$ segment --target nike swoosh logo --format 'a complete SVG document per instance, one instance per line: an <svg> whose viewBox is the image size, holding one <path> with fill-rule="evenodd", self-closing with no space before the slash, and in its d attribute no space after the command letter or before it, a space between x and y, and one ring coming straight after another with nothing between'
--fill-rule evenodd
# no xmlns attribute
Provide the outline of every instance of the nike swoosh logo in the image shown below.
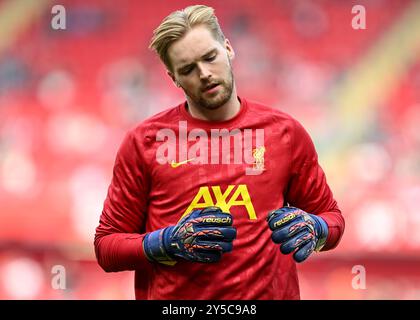
<svg viewBox="0 0 420 320"><path fill-rule="evenodd" d="M191 161L197 159L195 158L191 158L193 159L188 159L184 161L178 162L174 162L176 161L172 160L171 165L172 168L176 168Z"/></svg>

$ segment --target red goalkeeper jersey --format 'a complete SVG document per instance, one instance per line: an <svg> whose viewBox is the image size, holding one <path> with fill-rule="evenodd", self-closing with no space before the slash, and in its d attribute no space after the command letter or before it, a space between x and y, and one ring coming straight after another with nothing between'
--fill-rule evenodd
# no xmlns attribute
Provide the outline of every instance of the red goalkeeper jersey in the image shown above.
<svg viewBox="0 0 420 320"><path fill-rule="evenodd" d="M195 119L188 112L186 102L152 117L127 133L117 153L112 179L95 237L95 251L99 263L106 272L135 270L135 291L137 299L300 299L296 265L291 255L283 255L271 239L271 233L266 220L269 211L279 208L287 203L323 218L328 225L329 235L323 251L336 247L344 231L344 220L328 185L324 173L318 163L317 154L310 136L298 122L287 114L260 104L241 99L241 109L233 119L221 122L211 122ZM193 210L214 205L231 213L237 233L232 252L224 254L218 263L206 264L179 260L172 266L149 262L143 253L142 242L145 233L176 224L182 216Z"/></svg>

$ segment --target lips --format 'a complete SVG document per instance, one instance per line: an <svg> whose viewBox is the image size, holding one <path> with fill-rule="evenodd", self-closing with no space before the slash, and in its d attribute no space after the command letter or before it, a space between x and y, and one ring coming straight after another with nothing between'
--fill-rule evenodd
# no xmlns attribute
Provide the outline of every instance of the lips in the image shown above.
<svg viewBox="0 0 420 320"><path fill-rule="evenodd" d="M204 92L208 91L214 88L219 85L218 83L214 83L209 85L208 85L201 90Z"/></svg>

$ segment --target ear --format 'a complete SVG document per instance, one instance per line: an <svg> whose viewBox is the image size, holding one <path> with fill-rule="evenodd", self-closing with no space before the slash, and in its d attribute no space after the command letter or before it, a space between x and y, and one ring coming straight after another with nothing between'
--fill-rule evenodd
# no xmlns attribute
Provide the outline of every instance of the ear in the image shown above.
<svg viewBox="0 0 420 320"><path fill-rule="evenodd" d="M167 70L167 75L171 78L174 83L176 87L180 87L180 85L176 79L175 76L171 71Z"/></svg>
<svg viewBox="0 0 420 320"><path fill-rule="evenodd" d="M225 46L229 59L232 60L235 58L235 52L233 48L228 39L225 39Z"/></svg>

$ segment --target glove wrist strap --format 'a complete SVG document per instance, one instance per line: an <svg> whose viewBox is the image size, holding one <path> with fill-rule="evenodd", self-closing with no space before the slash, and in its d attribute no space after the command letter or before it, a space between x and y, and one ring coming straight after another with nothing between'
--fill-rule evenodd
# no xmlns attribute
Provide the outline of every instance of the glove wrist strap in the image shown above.
<svg viewBox="0 0 420 320"><path fill-rule="evenodd" d="M320 232L319 237L319 241L318 239L315 249L316 252L320 252L326 243L328 235L328 226L326 222L321 218L320 217L316 217L316 220L319 225Z"/></svg>
<svg viewBox="0 0 420 320"><path fill-rule="evenodd" d="M170 231L169 229L174 227L169 227L154 231L149 233L144 237L143 244L143 249L146 256L150 261L156 261L154 262L164 263L170 261L174 261L168 254L166 249L165 242L165 235Z"/></svg>

